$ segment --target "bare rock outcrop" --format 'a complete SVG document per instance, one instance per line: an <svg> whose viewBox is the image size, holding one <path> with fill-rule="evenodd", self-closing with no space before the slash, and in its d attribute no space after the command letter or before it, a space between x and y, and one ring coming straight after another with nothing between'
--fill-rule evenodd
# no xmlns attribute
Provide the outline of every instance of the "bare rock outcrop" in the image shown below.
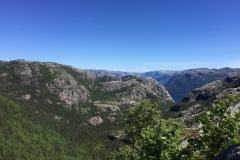
<svg viewBox="0 0 240 160"><path fill-rule="evenodd" d="M16 61L12 61L14 65L14 73L13 73L14 75L17 79L19 84L29 85L31 84L32 72L29 66L29 62L25 60L14 60Z"/></svg>
<svg viewBox="0 0 240 160"><path fill-rule="evenodd" d="M95 107L96 106L104 112L109 111L113 112L117 112L120 111L119 107L115 105L107 104L94 103Z"/></svg>
<svg viewBox="0 0 240 160"><path fill-rule="evenodd" d="M240 89L237 87L240 87L240 73L236 73L226 77L226 78L222 80L218 80L211 83L207 84L202 87L198 88L195 89L186 96L182 101L185 102L192 102L200 100L204 100L203 101L210 99L209 98L217 99L215 98L221 98L227 94L229 93L230 94L238 93Z"/></svg>
<svg viewBox="0 0 240 160"><path fill-rule="evenodd" d="M111 75L103 75L105 76L100 76L96 77L97 80L101 82L105 82L116 81L120 81L121 79L121 78Z"/></svg>
<svg viewBox="0 0 240 160"><path fill-rule="evenodd" d="M183 99L183 100L177 103L173 106L171 107L171 111L180 113L177 115L182 116L193 116L191 115L197 114L203 111L205 109L201 106L208 106L213 102L222 98L229 94L232 95L238 95L240 92L240 73L236 73L226 77L225 79L215 81L211 83L205 85L199 88L195 89L186 96ZM201 103L203 103L206 105L201 105ZM197 107L196 106L195 108L196 104L198 104Z"/></svg>
<svg viewBox="0 0 240 160"><path fill-rule="evenodd" d="M240 94L240 87L236 87L238 88L229 88L219 93L216 97L217 99L221 99L225 97L227 95L235 95Z"/></svg>
<svg viewBox="0 0 240 160"><path fill-rule="evenodd" d="M177 73L181 71L176 71L162 70L158 70L156 71L150 71L143 74L143 76L146 76L151 77L155 79L160 83L163 85L165 85L170 79L172 77Z"/></svg>
<svg viewBox="0 0 240 160"><path fill-rule="evenodd" d="M110 76L114 76L120 78L127 75L134 75L132 74L136 75L140 75L141 73L140 74L138 73L128 72L118 71L102 70L88 69L87 71L91 73L97 77L101 77L106 75Z"/></svg>
<svg viewBox="0 0 240 160"><path fill-rule="evenodd" d="M179 115L181 117L188 116L192 116L198 114L198 113L203 111L203 107L202 109L201 104L197 104L195 105L194 105L186 110L179 112L178 116Z"/></svg>
<svg viewBox="0 0 240 160"><path fill-rule="evenodd" d="M65 66L65 67L70 69L71 70L76 73L76 78L80 79L82 82L86 83L87 86L85 86L91 89L93 88L93 84L95 80L95 79L94 75L84 70L70 66Z"/></svg>
<svg viewBox="0 0 240 160"><path fill-rule="evenodd" d="M127 75L122 77L122 81L128 81L133 79L137 79L141 77L134 75Z"/></svg>
<svg viewBox="0 0 240 160"><path fill-rule="evenodd" d="M236 104L232 106L231 105L229 109L228 110L232 113L230 114L234 114L238 112L239 112L240 104L240 102Z"/></svg>
<svg viewBox="0 0 240 160"><path fill-rule="evenodd" d="M121 130L117 131L114 132L116 133L112 133L108 135L108 138L113 141L116 141L129 142L129 138L127 138L125 132Z"/></svg>
<svg viewBox="0 0 240 160"><path fill-rule="evenodd" d="M240 158L240 144L236 144L232 145L221 152L212 160L239 160Z"/></svg>
<svg viewBox="0 0 240 160"><path fill-rule="evenodd" d="M222 82L219 80L213 82L203 86L204 87L197 88L195 89L185 97L184 98L182 101L185 102L192 102L200 100L206 100L210 98L211 97L216 96L216 95L222 87Z"/></svg>
<svg viewBox="0 0 240 160"><path fill-rule="evenodd" d="M46 84L46 86L53 94L57 94L62 101L65 102L64 106L71 109L74 107L77 109L78 109L78 103L81 102L85 102L89 99L90 95L90 92L82 85L78 84L78 83L73 77L68 74L63 74L61 75L52 81Z"/></svg>
<svg viewBox="0 0 240 160"><path fill-rule="evenodd" d="M240 68L225 68L217 69L199 68L195 68L197 69L192 69L180 71L175 73L164 86L168 91L173 98L174 96L175 101L179 101L180 100L189 93L196 88L200 88L200 87L217 80L220 80L226 77L231 74L240 72Z"/></svg>
<svg viewBox="0 0 240 160"><path fill-rule="evenodd" d="M100 90L103 91L109 92L113 92L119 97L123 97L128 98L132 100L136 99L139 100L148 97L160 97L165 99L169 101L173 101L167 90L165 89L163 85L162 85L152 78L148 77L144 77L144 78L137 76L133 75L129 76L126 76L122 77L122 81L117 81L105 82L101 83L101 87Z"/></svg>
<svg viewBox="0 0 240 160"><path fill-rule="evenodd" d="M100 124L103 123L103 119L101 117L97 116L95 117L93 117L87 121L87 124L91 126L95 126Z"/></svg>
<svg viewBox="0 0 240 160"><path fill-rule="evenodd" d="M31 98L31 94L25 94L27 95L23 95L22 99L25 100L30 100Z"/></svg>
<svg viewBox="0 0 240 160"><path fill-rule="evenodd" d="M95 101L94 106L98 107L98 109L99 109L103 112L120 113L118 114L123 115L121 112L120 108L118 106L111 104L106 104L96 103Z"/></svg>

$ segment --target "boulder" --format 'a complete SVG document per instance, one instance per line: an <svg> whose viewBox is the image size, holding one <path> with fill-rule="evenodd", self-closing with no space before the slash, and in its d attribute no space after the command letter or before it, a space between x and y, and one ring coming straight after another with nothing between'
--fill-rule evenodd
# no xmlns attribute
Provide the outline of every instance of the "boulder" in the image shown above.
<svg viewBox="0 0 240 160"><path fill-rule="evenodd" d="M102 112L108 112L106 111L113 112L120 112L121 116L122 114L119 107L115 105L107 104L94 103L94 106L99 107L97 108L101 109Z"/></svg>
<svg viewBox="0 0 240 160"><path fill-rule="evenodd" d="M240 144L235 144L233 145L232 145L229 147L225 149L216 156L213 160L239 160L240 158Z"/></svg>
<svg viewBox="0 0 240 160"><path fill-rule="evenodd" d="M219 93L216 97L217 99L221 99L225 97L227 95L236 95L240 93L240 87L236 87L238 88L229 88Z"/></svg>
<svg viewBox="0 0 240 160"><path fill-rule="evenodd" d="M122 77L122 81L128 81L129 80L138 78L140 76L132 75L127 75Z"/></svg>
<svg viewBox="0 0 240 160"><path fill-rule="evenodd" d="M95 126L100 124L103 123L103 119L101 117L97 116L95 117L93 117L87 121L87 124L91 126Z"/></svg>
<svg viewBox="0 0 240 160"><path fill-rule="evenodd" d="M117 131L116 133L112 133L108 135L108 138L113 141L119 141L127 143L130 142L129 138L127 138L125 132L123 131Z"/></svg>

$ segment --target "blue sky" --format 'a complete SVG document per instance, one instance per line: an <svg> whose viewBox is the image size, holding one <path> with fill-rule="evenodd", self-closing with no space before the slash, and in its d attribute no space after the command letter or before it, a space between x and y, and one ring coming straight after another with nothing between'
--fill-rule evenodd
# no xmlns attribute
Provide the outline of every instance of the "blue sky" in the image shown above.
<svg viewBox="0 0 240 160"><path fill-rule="evenodd" d="M7 61L15 59L23 59L35 61L51 61L70 65L84 69L102 69L128 71L171 70L179 70L202 67L211 68L231 67L240 68L240 1L236 0L228 1L224 0L114 0L0 0L0 59Z"/></svg>

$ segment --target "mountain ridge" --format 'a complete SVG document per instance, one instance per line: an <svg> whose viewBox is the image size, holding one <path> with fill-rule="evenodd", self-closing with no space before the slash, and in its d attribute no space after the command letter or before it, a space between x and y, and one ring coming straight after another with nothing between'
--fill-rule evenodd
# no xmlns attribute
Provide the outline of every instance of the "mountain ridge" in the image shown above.
<svg viewBox="0 0 240 160"><path fill-rule="evenodd" d="M213 82L207 84L201 87L197 88L192 91L187 95L180 101L176 103L175 104L175 105L171 107L170 112L175 113L177 114L180 119L187 121L185 120L190 119L190 121L201 114L203 111L209 107L211 107L213 103L218 101L221 99L225 98L225 96L235 96L240 99L240 72L237 73L234 73L228 76L221 80L217 80ZM230 112L236 112L234 111L238 110L239 106L235 106L237 107L235 108Z"/></svg>
<svg viewBox="0 0 240 160"><path fill-rule="evenodd" d="M7 85L7 82L13 82L19 85L38 86L43 87L60 98L61 102L65 107L67 106L70 108L75 105L76 106L81 102L93 101L92 95L94 99L94 92L111 92L112 96L121 97L119 93L121 90L125 90L125 95L129 98L128 94L133 94L131 90L134 90L136 93L131 100L138 99L146 98L150 96L158 97L159 96L167 99L171 101L171 97L168 93L163 86L153 79L152 78L132 76L123 76L121 80L121 78L117 78L106 76L101 78L97 77L89 72L85 70L79 69L68 65L64 65L53 62L34 62L23 60L12 60L14 61L7 62L2 65L1 78L2 76L2 85ZM112 84L113 83L118 83L118 90L106 90L100 89L102 85ZM128 83L128 79L131 85L123 85L123 89L120 85ZM148 84L153 84L157 89L153 88ZM12 81L8 81L8 79L12 79ZM112 93L116 91L117 93Z"/></svg>
<svg viewBox="0 0 240 160"><path fill-rule="evenodd" d="M7 119L7 124L16 124L17 128L7 125L0 125L0 130L4 132L3 144L16 141L16 145L24 145L26 152L31 151L31 147L35 147L38 150L42 148L43 152L30 153L26 153L22 150L18 152L14 152L8 145L0 146L0 154L3 147L6 152L0 155L0 159L4 155L8 156L14 155L15 159L29 154L36 157L42 157L48 159L55 159L53 154L59 153L58 157L64 157L61 159L68 159L68 157L82 159L86 159L86 157L106 159L113 152L123 145L122 141L117 142L113 142L108 139L108 135L117 132L123 128L116 123L124 118L127 108L139 103L143 99L147 98L154 102L158 101L162 111L166 112L173 104L172 99L168 92L161 84L151 77L129 76L124 76L120 78L113 76L109 76L97 77L90 72L67 65L64 65L53 62L43 62L20 60L14 60L0 64L0 119L5 119L10 116L13 117L20 115L25 118L20 121L16 119ZM57 136L63 139L66 145L72 145L69 147L58 147L59 143L45 141L40 143L35 143L39 140L43 141L43 137L52 138ZM21 107L22 111L12 112L10 103L5 103L6 100ZM12 136L7 136L12 134L12 130L20 129ZM28 137L23 136L24 132ZM1 124L5 124L5 121L1 122ZM34 146L40 144L44 146ZM50 132L54 135L49 136Z"/></svg>
<svg viewBox="0 0 240 160"><path fill-rule="evenodd" d="M240 72L240 68L233 68L225 67L223 68L216 69L212 68L213 69L205 68L197 68L184 70L180 71L162 70L158 70L139 73L134 74L136 75L140 75L144 77L151 77L153 78L163 85L168 91L174 100L176 102L180 100L194 89L202 86L213 81L222 79L231 74L234 73ZM118 74L130 75L135 73L129 72L125 72L117 71ZM100 74L97 72L91 72L96 76L100 77L104 76L104 72L100 72L102 73ZM114 76L114 71L108 71L106 74Z"/></svg>
<svg viewBox="0 0 240 160"><path fill-rule="evenodd" d="M132 72L116 71L106 70L86 69L88 70L82 69L77 69L80 70L90 72L93 76L94 77L100 81L105 80L105 81L118 80L123 76L130 75L135 75L145 77L151 77L153 78L163 85L168 91L171 96L176 102L180 100L194 89L202 86L208 83L225 78L227 76L232 73L240 72L240 68L232 68L226 67L224 68L217 69L201 68L197 68L184 70L180 71L164 70L158 70L138 73L136 72ZM6 63L4 60L0 65ZM45 63L50 63L49 61ZM51 62L53 64L55 62Z"/></svg>

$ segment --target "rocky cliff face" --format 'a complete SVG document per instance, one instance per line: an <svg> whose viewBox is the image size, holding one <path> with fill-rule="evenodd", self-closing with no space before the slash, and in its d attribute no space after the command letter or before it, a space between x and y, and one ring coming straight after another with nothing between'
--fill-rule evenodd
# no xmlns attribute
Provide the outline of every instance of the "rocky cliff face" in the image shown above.
<svg viewBox="0 0 240 160"><path fill-rule="evenodd" d="M151 77L153 78L163 85L166 85L164 84L168 83L172 76L173 76L177 73L181 71L170 71L164 70L160 70L158 71L152 71L146 72L142 75L145 76Z"/></svg>
<svg viewBox="0 0 240 160"><path fill-rule="evenodd" d="M4 122L5 126L10 126L7 124L16 124L16 131L20 131L19 138L23 133L34 132L40 128L44 129L40 134L49 133L44 131L51 129L50 135L56 130L58 134L53 134L57 136L61 135L66 136L66 140L69 140L69 147L76 142L75 148L79 147L79 142L86 144L94 144L90 150L104 148L95 154L97 155L110 146L104 145L107 141L102 137L107 137L107 132L112 132L116 134L110 134L109 138L122 141L128 141L122 133L116 133L115 130L122 131L122 129L116 125L119 119L122 119L125 113L122 109L137 103L143 98L161 99L163 102L160 106L168 101L172 101L171 97L166 89L154 79L149 77L141 77L134 75L130 75L122 77L117 77L113 75L101 76L97 76L83 70L72 67L51 62L33 62L22 60L13 61L0 63L0 85L1 111L3 119L7 117L7 120L16 119L16 121L12 121ZM209 102L221 98L227 94L239 94L239 75L232 75L224 79L197 89L178 105L178 115L182 117L186 116L193 116L202 111L204 106L200 102ZM238 107L239 109L240 103L232 108L230 112L235 112ZM12 130L6 127L6 136ZM34 127L32 122L43 126ZM30 123L23 123L28 118ZM56 136L56 140L62 139ZM116 147L117 142L112 146ZM13 142L17 139L14 137ZM8 103L4 103L7 99ZM24 121L21 121L22 117Z"/></svg>
<svg viewBox="0 0 240 160"><path fill-rule="evenodd" d="M200 69L193 69L181 71L174 74L165 85L165 87L173 98L177 101L180 100L189 93L196 88L202 87L204 85L212 82L218 80L220 80L231 74L235 73L240 72L240 69L234 69L228 68L216 69L198 68Z"/></svg>
<svg viewBox="0 0 240 160"><path fill-rule="evenodd" d="M87 102L90 98L90 94L89 90L93 84L94 80L94 76L85 71L73 68L69 66L59 65L61 64L47 62L45 63L35 62L31 62L23 60L16 60L5 63L2 67L0 71L3 76L1 83L2 86L11 85L15 85L15 84L24 86L25 85L35 87L42 87L48 89L52 94L57 95L61 102L66 108L70 108L75 107L74 108L78 109L79 102Z"/></svg>
<svg viewBox="0 0 240 160"><path fill-rule="evenodd" d="M180 117L192 116L197 114L203 111L205 107L209 107L214 101L225 97L227 95L234 95L239 96L240 94L240 73L236 73L226 77L226 78L222 80L218 80L211 83L207 84L202 87L198 88L195 89L186 96L179 102L174 105L171 109L171 111L176 112L177 112Z"/></svg>
<svg viewBox="0 0 240 160"><path fill-rule="evenodd" d="M153 78L163 85L164 85L175 102L179 101L180 100L194 89L197 88L201 87L206 84L210 83L216 80L220 80L233 73L235 73L240 72L239 68L234 69L234 68L209 69L207 69L209 68L195 68L197 69L192 69L180 71L171 71L165 70L151 71L143 73L122 72L118 71L96 70L87 70L92 73L97 77L100 77L100 79L104 80L104 76L109 76L116 77L120 78L127 75L140 75L144 77L151 77Z"/></svg>
<svg viewBox="0 0 240 160"><path fill-rule="evenodd" d="M137 76L132 75L130 76L124 76L121 81L114 81L101 83L101 87L99 89L102 91L109 92L113 92L119 97L127 98L131 100L140 100L144 98L149 97L163 98L169 101L172 101L172 99L167 90L162 85L152 78L148 77L144 78Z"/></svg>
<svg viewBox="0 0 240 160"><path fill-rule="evenodd" d="M102 77L106 75L108 75L118 77L120 78L127 75L141 75L141 73L128 72L118 71L101 70L90 69L87 69L89 70L85 70L91 73L97 77Z"/></svg>
<svg viewBox="0 0 240 160"><path fill-rule="evenodd" d="M0 65L5 63L5 61L0 60Z"/></svg>
<svg viewBox="0 0 240 160"><path fill-rule="evenodd" d="M190 102L201 101L199 100L205 101L211 98L216 99L217 97L219 98L224 96L222 95L226 95L226 93L233 93L230 91L234 91L237 92L240 85L240 73L236 73L226 77L226 78L222 80L218 80L211 83L207 84L202 87L198 88L195 89L186 96L182 101L185 102Z"/></svg>
<svg viewBox="0 0 240 160"><path fill-rule="evenodd" d="M215 157L214 156L213 160L239 160L240 158L240 144L236 144L232 145L225 149L221 152Z"/></svg>
<svg viewBox="0 0 240 160"><path fill-rule="evenodd" d="M90 103L94 103L94 101L98 100L102 101L102 95L107 93L104 98L106 102L98 103L102 105L106 105L111 102L106 101L113 101L108 96L116 97L122 101L118 104L124 104L129 102L129 104L133 104L142 99L147 97L152 98L161 98L170 101L172 101L171 97L162 85L155 80L151 78L142 78L138 76L129 76L117 77L113 75L96 76L86 71L69 66L55 63L51 62L32 62L24 60L16 60L12 61L3 63L0 69L0 74L1 78L0 83L1 86L13 85L17 85L33 87L39 87L46 90L51 94L58 98L58 104L62 104L65 108L74 109L79 109L79 104L88 102ZM18 96L15 97L22 97L29 94L27 93L23 95L17 95L18 91L15 93L10 93ZM46 102L50 101L53 103L50 99L45 99ZM36 97L32 93L31 97ZM126 73L120 72L123 74L128 74ZM36 102L39 100L35 100Z"/></svg>
<svg viewBox="0 0 240 160"><path fill-rule="evenodd" d="M74 105L77 110L79 102L86 102L90 97L90 93L86 88L86 87L80 84L70 75L66 74L62 74L50 82L46 83L46 86L49 90L51 92L54 94L57 94L63 103L67 108L72 108Z"/></svg>
<svg viewBox="0 0 240 160"><path fill-rule="evenodd" d="M96 79L101 82L105 82L116 81L120 81L121 79L121 78L111 75L106 75L102 76L97 76Z"/></svg>

